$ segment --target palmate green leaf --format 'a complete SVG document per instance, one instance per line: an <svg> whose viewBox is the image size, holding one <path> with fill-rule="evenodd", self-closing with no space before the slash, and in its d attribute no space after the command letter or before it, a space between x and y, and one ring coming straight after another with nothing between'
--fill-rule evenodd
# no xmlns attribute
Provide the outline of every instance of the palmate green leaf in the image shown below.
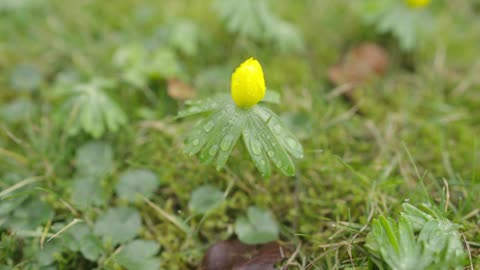
<svg viewBox="0 0 480 270"><path fill-rule="evenodd" d="M257 113L258 105L250 114L247 120L247 125L243 133L244 142L252 158L255 162L255 164L265 178L270 176L269 168L266 164L270 160L285 174L291 176L295 174L295 168L293 163L286 151L283 144L279 141L277 136L270 128L266 121Z"/></svg>
<svg viewBox="0 0 480 270"><path fill-rule="evenodd" d="M209 99L191 102L189 103L190 107L179 113L179 117L187 116L204 113L211 113L194 128L185 140L185 153L192 155L200 153L199 157L201 161L207 164L215 161L217 170L221 169L227 161L234 147L241 136L252 160L259 171L266 178L271 175L270 160L285 174L290 176L295 174L295 168L289 154L297 158L303 158L303 149L300 143L291 132L287 130L277 115L270 110L260 105L245 109L237 107L229 95L220 95ZM275 102L279 99L277 94L272 94L262 102Z"/></svg>
<svg viewBox="0 0 480 270"><path fill-rule="evenodd" d="M232 0L218 0L214 2L214 6L221 18L225 21L227 29L230 32L235 33L256 39L262 39L264 34L265 28L263 21L263 16L266 15L270 16L270 12L268 8L267 0L246 0L242 1Z"/></svg>
<svg viewBox="0 0 480 270"><path fill-rule="evenodd" d="M391 269L396 270L404 270L423 269L430 264L431 258L423 255L423 247L415 241L413 230L409 222L404 218L400 218L399 222L397 223L392 219L381 217L372 222L372 230L367 239L367 246L373 253L382 258Z"/></svg>
<svg viewBox="0 0 480 270"><path fill-rule="evenodd" d="M271 1L265 0L245 0L241 1L233 0L218 0L214 2L214 6L217 12L226 25L228 31L257 41L268 42L272 44L282 51L298 51L303 49L303 41L299 32L293 25L280 19L271 12L269 5Z"/></svg>
<svg viewBox="0 0 480 270"><path fill-rule="evenodd" d="M123 125L127 122L127 118L125 114L121 109L104 91L105 88L111 87L111 82L103 80L95 80L90 83L77 86L72 92L70 97L63 107L63 111L66 112L67 117L64 121L68 131L71 135L76 135L82 130L94 137L98 138L108 131L115 132Z"/></svg>
<svg viewBox="0 0 480 270"><path fill-rule="evenodd" d="M302 159L304 155L303 148L301 144L298 140L285 126L282 121L274 112L269 109L265 107L257 106L259 107L255 107L256 113L262 117L263 121L267 122L268 125L284 148L293 156L298 159Z"/></svg>
<svg viewBox="0 0 480 270"><path fill-rule="evenodd" d="M457 269L463 269L463 266L466 260L466 255L463 244L461 240L461 236L458 230L459 226L448 221L431 220L425 224L418 237L418 241L423 244L426 251L425 253L430 255L433 261L427 269L436 269L440 270Z"/></svg>
<svg viewBox="0 0 480 270"><path fill-rule="evenodd" d="M378 23L377 26L378 31L382 33L386 33L390 32L398 39L400 46L403 50L408 51L412 50L416 46L418 29L422 27L421 23L420 16L422 15L417 12L407 8L401 5L395 5L394 8L387 10Z"/></svg>
<svg viewBox="0 0 480 270"><path fill-rule="evenodd" d="M200 33L198 28L196 24L192 21L184 19L180 19L175 21L169 25L168 30L168 42L171 47L176 49L188 56L193 56L198 52L198 48L200 39Z"/></svg>
<svg viewBox="0 0 480 270"><path fill-rule="evenodd" d="M215 113L218 117L219 121L206 123L203 127L203 130L209 138L208 142L205 145L200 154L200 160L206 163L211 163L216 157L216 166L218 170L224 166L241 134L245 124L245 118L242 111L234 106L227 106L226 108ZM208 130L211 126L211 131Z"/></svg>
<svg viewBox="0 0 480 270"><path fill-rule="evenodd" d="M409 221L415 231L420 231L424 226L427 222L434 220L434 217L431 215L422 211L414 206L408 203L405 203L401 205L403 210L401 214L401 215Z"/></svg>
<svg viewBox="0 0 480 270"><path fill-rule="evenodd" d="M280 102L280 94L277 92L273 90L267 89L264 97L261 102L276 104L279 104Z"/></svg>
<svg viewBox="0 0 480 270"><path fill-rule="evenodd" d="M390 218L381 217L372 221L372 230L367 237L367 246L374 255L382 259L385 264L391 269L396 270L410 269L427 270L435 270L462 269L465 262L466 254L464 250L458 230L460 226L451 222L434 210L430 211L433 215L428 214L409 204L403 204L404 212L402 212L398 222ZM419 232L418 236L413 233L418 230L414 227L417 227ZM381 268L383 262L377 262Z"/></svg>
<svg viewBox="0 0 480 270"><path fill-rule="evenodd" d="M401 49L405 51L410 51L414 49L420 39L422 34L427 33L434 24L432 19L427 9L419 9L409 8L403 1L389 0L367 0L363 1L356 1L353 6L355 10L362 18L366 24L374 25L379 33L391 33L398 41Z"/></svg>
<svg viewBox="0 0 480 270"><path fill-rule="evenodd" d="M231 102L231 97L226 94L221 94L212 97L203 99L186 101L187 108L179 112L178 115L179 118L190 116L198 114L210 112L220 109L225 104Z"/></svg>

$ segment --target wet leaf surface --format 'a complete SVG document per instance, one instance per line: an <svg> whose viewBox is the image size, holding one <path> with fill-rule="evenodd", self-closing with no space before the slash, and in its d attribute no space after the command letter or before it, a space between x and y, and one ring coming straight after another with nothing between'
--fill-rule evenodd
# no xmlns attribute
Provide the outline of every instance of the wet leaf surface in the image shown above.
<svg viewBox="0 0 480 270"><path fill-rule="evenodd" d="M286 267L280 268L276 268L275 266L281 263L282 260L288 257L290 253L289 249L274 242L269 243L262 245L247 245L237 240L220 241L208 249L204 257L200 270L264 270L287 269Z"/></svg>

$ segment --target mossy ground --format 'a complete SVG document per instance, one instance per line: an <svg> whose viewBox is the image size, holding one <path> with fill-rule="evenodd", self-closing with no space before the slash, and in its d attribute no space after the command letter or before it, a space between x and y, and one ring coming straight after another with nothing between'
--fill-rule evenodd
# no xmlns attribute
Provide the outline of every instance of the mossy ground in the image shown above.
<svg viewBox="0 0 480 270"><path fill-rule="evenodd" d="M302 140L306 158L296 161L298 171L296 177L284 177L277 171L268 181L261 178L241 146L237 146L226 168L219 172L182 152L183 137L194 123L173 118L182 104L165 95L165 81L152 82L152 90L156 97L153 101L123 85L109 92L127 113L130 122L119 131L102 137L114 147L115 170L101 181L106 193L112 194L119 172L130 167L147 168L157 173L162 184L150 201L165 211L186 220L197 237L190 237L144 202L134 204L144 221L140 237L159 241L162 269L193 269L199 265L204 251L209 245L232 236L235 219L253 205L271 210L281 225L281 239L299 249L297 269L342 269L366 264L367 253L363 244L370 219L379 215L396 215L402 202L407 201L415 205L430 201L440 204L447 187L449 196L449 219L463 225L462 231L468 241L474 265L479 266L480 240L480 105L479 56L480 26L478 5L466 0L451 1L434 6L441 34L427 39L424 46L411 53L401 53L390 36L375 34L371 28L363 26L346 1L284 1L274 7L276 13L295 24L302 33L306 49L301 53L279 53L270 46L244 40L227 33L211 7L210 1L40 1L40 6L11 13L0 13L0 106L22 95L34 103L38 112L33 118L17 123L0 122L0 178L12 172L24 176L38 176L42 179L31 192L55 210L50 222L69 222L74 216L91 223L108 208L126 204L112 196L107 205L86 210L69 209L64 202L70 200L74 170L73 160L76 147L92 139L87 134L67 138L55 120L56 100L51 100L49 94L56 74L63 70L77 70L84 78L120 76L112 64L112 52L127 43L149 39L160 25L179 17L194 20L205 39L196 55L180 57L186 80L203 96L229 90L229 76L234 67L252 55L262 63L268 88L279 91L284 102L272 108L290 122L291 129ZM393 60L386 75L356 90L354 105L331 93L334 88L327 80L328 68L337 62L348 48L362 42L372 40L386 46ZM211 184L225 190L232 186L225 203L206 217L192 215L187 208L191 191L203 184ZM11 88L9 81L12 70L21 63L33 64L45 77L39 91L20 93ZM3 230L2 249L13 250L13 262L19 270L29 259L23 241L10 239L8 230ZM88 269L97 265L65 251L56 262L58 269ZM115 250L111 250L97 262L100 267L111 267L109 259ZM141 108L147 109L151 118L139 113ZM38 245L40 236L27 239ZM0 189L11 186L0 180Z"/></svg>

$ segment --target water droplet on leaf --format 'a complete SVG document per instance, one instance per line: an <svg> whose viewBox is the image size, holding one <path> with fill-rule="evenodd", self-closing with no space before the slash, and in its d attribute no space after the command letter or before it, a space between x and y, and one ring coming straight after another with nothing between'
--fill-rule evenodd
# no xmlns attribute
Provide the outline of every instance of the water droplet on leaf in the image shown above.
<svg viewBox="0 0 480 270"><path fill-rule="evenodd" d="M224 151L228 151L228 150L231 146L233 140L233 136L231 135L226 135L222 141L221 144L221 149Z"/></svg>
<svg viewBox="0 0 480 270"><path fill-rule="evenodd" d="M209 153L210 154L208 155L213 156L217 153L218 149L218 145L214 145L210 148Z"/></svg>
<svg viewBox="0 0 480 270"><path fill-rule="evenodd" d="M297 146L297 143L293 138L289 137L286 139L286 141L289 147L294 148Z"/></svg>
<svg viewBox="0 0 480 270"><path fill-rule="evenodd" d="M214 122L212 121L208 122L203 128L206 132L210 132L212 129L214 125Z"/></svg>
<svg viewBox="0 0 480 270"><path fill-rule="evenodd" d="M253 140L252 142L251 140L250 146L251 144L252 153L256 155L260 155L261 153L261 149L259 143L257 141Z"/></svg>

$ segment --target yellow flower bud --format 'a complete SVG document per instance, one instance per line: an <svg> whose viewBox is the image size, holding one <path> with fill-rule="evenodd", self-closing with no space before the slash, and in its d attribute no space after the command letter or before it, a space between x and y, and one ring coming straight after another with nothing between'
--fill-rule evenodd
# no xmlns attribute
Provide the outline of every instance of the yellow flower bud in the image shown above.
<svg viewBox="0 0 480 270"><path fill-rule="evenodd" d="M406 0L407 5L411 7L412 8L421 8L425 7L430 4L430 1L432 0Z"/></svg>
<svg viewBox="0 0 480 270"><path fill-rule="evenodd" d="M266 89L264 77L262 68L260 64L256 59L250 58L241 64L235 71L232 75L231 82L231 94L234 101L239 107L246 108L250 107L256 104L264 98Z"/></svg>

